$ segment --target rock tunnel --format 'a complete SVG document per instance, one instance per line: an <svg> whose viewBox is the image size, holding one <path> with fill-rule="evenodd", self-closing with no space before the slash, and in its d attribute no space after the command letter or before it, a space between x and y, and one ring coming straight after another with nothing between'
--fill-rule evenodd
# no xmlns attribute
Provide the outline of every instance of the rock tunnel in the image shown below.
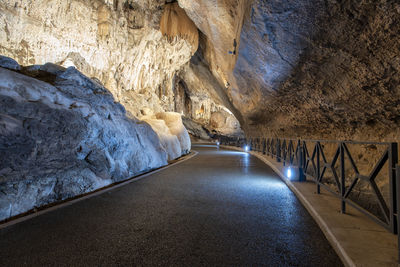
<svg viewBox="0 0 400 267"><path fill-rule="evenodd" d="M364 1L342 0L186 0L170 1L148 0L7 0L0 2L0 221L5 221L47 205L76 197L166 165L191 152L191 142L203 141L214 142L221 136L236 139L255 137L381 142L398 142L400 138L400 2L390 0ZM372 155L377 149L373 144L352 149L367 166L369 161L361 154ZM368 206L373 206L362 192L368 187L359 187L357 196ZM377 186L384 191L382 198L389 197L388 182L380 181ZM336 150L326 145L326 153L334 155Z"/></svg>

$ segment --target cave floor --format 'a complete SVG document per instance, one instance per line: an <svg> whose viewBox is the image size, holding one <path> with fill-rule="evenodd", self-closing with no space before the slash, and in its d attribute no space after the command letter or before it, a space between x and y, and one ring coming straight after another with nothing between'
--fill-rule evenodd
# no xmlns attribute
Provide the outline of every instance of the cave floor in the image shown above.
<svg viewBox="0 0 400 267"><path fill-rule="evenodd" d="M193 149L199 152L197 156L140 180L62 208L44 214L0 230L0 266L17 266L21 265L36 266L108 266L112 265L131 266L258 266L342 266L341 261L315 222L295 196L273 171L257 158L246 153L219 149L209 145L193 145Z"/></svg>

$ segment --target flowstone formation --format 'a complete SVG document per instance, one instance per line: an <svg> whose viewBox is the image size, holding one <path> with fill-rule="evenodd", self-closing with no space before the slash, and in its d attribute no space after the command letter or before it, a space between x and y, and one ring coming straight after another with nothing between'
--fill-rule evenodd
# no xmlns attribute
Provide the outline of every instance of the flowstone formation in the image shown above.
<svg viewBox="0 0 400 267"><path fill-rule="evenodd" d="M171 160L175 159L179 157L183 154L189 154L191 147L191 143L189 135L187 131L182 122L181 114L173 112L162 112L154 115L150 115L144 116L140 119L151 125L158 135L161 143L168 155L168 159Z"/></svg>

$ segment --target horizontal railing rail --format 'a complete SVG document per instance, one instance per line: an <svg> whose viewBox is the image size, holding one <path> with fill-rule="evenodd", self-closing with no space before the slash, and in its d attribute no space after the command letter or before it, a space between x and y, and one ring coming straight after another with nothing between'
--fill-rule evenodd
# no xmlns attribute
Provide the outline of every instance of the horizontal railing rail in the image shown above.
<svg viewBox="0 0 400 267"><path fill-rule="evenodd" d="M350 205L392 233L397 234L400 228L400 224L398 216L400 203L400 175L396 169L398 162L398 144L393 142L372 142L294 139L254 137L248 138L235 138L223 136L216 136L222 145L245 147L249 150L256 151L269 156L286 166L298 168L298 181L313 181L316 185L316 191L319 195L322 187L340 199L341 205L341 212L346 213L346 205ZM349 147L358 146L369 146L379 155L376 162L369 162L367 167L371 169L367 174L363 174L365 166L355 159L364 156L360 154L355 154ZM370 191L368 196L377 203L375 211L370 210L352 195L359 183L364 183ZM377 176L385 178L384 182L389 188L386 192L382 192L382 186L377 185ZM381 149L379 152L377 148L378 145Z"/></svg>

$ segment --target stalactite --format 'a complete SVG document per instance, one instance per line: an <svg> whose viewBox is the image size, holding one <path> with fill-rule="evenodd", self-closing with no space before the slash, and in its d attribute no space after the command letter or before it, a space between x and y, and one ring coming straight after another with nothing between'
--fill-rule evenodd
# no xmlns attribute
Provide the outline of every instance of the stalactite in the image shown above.
<svg viewBox="0 0 400 267"><path fill-rule="evenodd" d="M192 55L197 51L199 41L199 37L198 30L196 26L183 9L179 7L178 2L173 2L175 3L166 4L164 10L160 23L160 29L163 35L167 37L170 42L172 42L178 37L182 38L186 40L191 44L192 48Z"/></svg>

